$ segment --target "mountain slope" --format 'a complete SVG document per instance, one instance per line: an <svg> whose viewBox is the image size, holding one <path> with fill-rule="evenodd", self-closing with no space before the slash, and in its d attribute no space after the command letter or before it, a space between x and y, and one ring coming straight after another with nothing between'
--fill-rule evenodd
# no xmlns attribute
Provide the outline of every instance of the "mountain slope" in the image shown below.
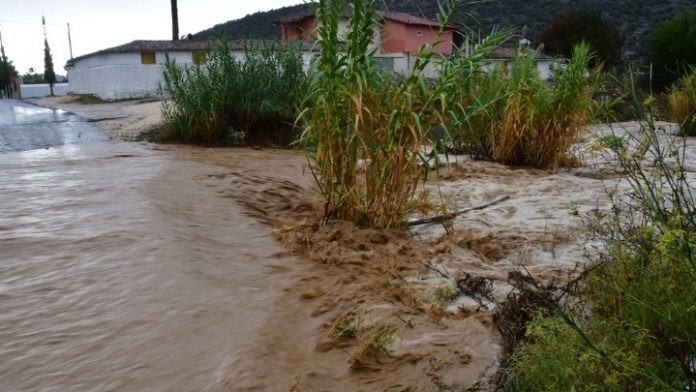
<svg viewBox="0 0 696 392"><path fill-rule="evenodd" d="M524 25L528 26L528 37L534 41L545 26L557 14L572 8L596 8L602 11L608 19L615 22L625 36L625 55L630 58L636 58L639 54L645 39L651 28L656 24L675 15L684 9L696 7L693 0L491 0L478 3L465 3L457 10L455 22L475 30L488 31L497 26L520 28ZM218 30L233 38L259 38L270 39L279 38L279 27L273 24L274 20L296 14L309 9L310 5L302 4L270 11L252 14L238 20L226 22L195 34L197 38L214 36ZM385 0L385 4L391 10L408 12L433 17L437 11L437 0Z"/></svg>

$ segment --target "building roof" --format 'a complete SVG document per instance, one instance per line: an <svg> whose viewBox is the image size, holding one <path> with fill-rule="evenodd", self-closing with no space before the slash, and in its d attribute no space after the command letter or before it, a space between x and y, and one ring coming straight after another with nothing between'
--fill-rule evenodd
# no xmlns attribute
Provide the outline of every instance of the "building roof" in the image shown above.
<svg viewBox="0 0 696 392"><path fill-rule="evenodd" d="M415 25L435 27L439 27L439 24L435 21L422 17L403 12L395 12L390 11L386 12L380 13L382 19L390 20L400 22L409 25Z"/></svg>
<svg viewBox="0 0 696 392"><path fill-rule="evenodd" d="M218 42L215 38L208 40L179 40L175 41L169 40L137 40L121 45L101 50L74 58L68 61L66 66L70 66L76 62L86 58L106 54L121 53L144 52L186 52L202 50L206 50L212 45ZM259 40L255 41L251 40L228 40L228 47L233 50L240 50L251 42L262 42Z"/></svg>
<svg viewBox="0 0 696 392"><path fill-rule="evenodd" d="M376 15L381 20L390 20L395 21L409 25L414 25L434 27L439 27L439 24L435 21L426 18L403 12L385 11L387 12L377 12ZM273 23L280 24L293 23L298 22L309 17L315 16L315 11L312 9L284 18L277 19ZM351 18L352 12L347 9L343 11L343 18ZM450 25L448 28L455 29L455 27Z"/></svg>
<svg viewBox="0 0 696 392"><path fill-rule="evenodd" d="M172 52L183 51L206 50L210 44L210 41L200 40L134 40L134 41L114 47L104 49L80 56L74 58L68 61L68 66L82 59L104 54L138 52Z"/></svg>

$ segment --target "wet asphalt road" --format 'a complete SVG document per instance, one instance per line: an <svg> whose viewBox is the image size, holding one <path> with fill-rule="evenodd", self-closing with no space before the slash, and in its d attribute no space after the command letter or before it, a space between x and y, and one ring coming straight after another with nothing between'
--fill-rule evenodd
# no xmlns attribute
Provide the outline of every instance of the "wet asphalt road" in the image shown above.
<svg viewBox="0 0 696 392"><path fill-rule="evenodd" d="M19 100L0 100L0 153L40 149L69 144L103 141L108 139L95 125L86 119L69 112L45 108Z"/></svg>

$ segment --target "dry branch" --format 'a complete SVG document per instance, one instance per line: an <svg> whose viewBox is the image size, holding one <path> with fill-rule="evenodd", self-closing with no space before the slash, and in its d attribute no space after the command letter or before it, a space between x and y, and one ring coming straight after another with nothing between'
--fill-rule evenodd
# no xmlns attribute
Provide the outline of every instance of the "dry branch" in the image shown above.
<svg viewBox="0 0 696 392"><path fill-rule="evenodd" d="M424 224L440 223L448 221L460 215L470 212L484 209L489 207L500 203L510 199L510 196L504 196L491 202L477 206L465 208L460 210L445 214L432 217L425 218L408 222L408 226L426 225Z"/></svg>

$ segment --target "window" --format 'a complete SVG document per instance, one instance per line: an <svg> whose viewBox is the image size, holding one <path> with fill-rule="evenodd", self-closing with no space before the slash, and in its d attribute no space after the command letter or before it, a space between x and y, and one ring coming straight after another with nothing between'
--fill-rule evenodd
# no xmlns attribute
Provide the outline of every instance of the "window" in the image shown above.
<svg viewBox="0 0 696 392"><path fill-rule="evenodd" d="M194 64L200 65L205 64L206 60L206 52L201 50L197 50L199 51L193 51L192 54L192 60Z"/></svg>
<svg viewBox="0 0 696 392"><path fill-rule="evenodd" d="M155 64L156 60L155 53L147 52L142 52L141 55L141 64Z"/></svg>

